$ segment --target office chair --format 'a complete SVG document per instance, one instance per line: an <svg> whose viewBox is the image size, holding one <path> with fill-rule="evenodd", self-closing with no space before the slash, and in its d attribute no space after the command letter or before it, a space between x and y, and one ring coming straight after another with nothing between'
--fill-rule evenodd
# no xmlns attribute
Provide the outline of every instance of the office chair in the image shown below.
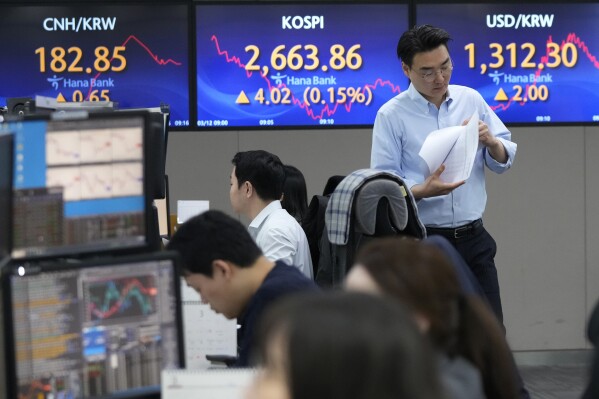
<svg viewBox="0 0 599 399"><path fill-rule="evenodd" d="M426 230L420 220L413 196L400 177L389 173L373 169L361 169L350 174L338 184L328 201L325 218L326 234L323 234L319 247L320 253L316 282L324 288L340 284L353 264L355 254L360 247L374 238L391 235L404 235L419 238L426 238Z"/></svg>

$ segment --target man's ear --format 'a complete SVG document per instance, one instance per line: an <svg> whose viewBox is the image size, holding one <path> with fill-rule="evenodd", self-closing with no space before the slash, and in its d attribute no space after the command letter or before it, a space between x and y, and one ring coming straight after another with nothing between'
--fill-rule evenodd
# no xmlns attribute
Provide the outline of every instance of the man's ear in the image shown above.
<svg viewBox="0 0 599 399"><path fill-rule="evenodd" d="M212 262L213 279L218 275L227 278L225 279L230 279L234 271L233 267L231 263L221 259L217 259Z"/></svg>
<svg viewBox="0 0 599 399"><path fill-rule="evenodd" d="M406 64L403 62L401 63L403 72L405 76L409 79L409 73L410 67Z"/></svg>
<svg viewBox="0 0 599 399"><path fill-rule="evenodd" d="M250 181L245 181L242 186L246 198L249 198L253 195L254 191L253 186Z"/></svg>

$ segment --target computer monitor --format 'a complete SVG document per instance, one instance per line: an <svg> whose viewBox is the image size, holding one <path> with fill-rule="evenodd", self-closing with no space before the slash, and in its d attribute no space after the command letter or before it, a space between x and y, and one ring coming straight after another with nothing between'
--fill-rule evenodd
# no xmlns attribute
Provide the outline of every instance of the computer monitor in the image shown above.
<svg viewBox="0 0 599 399"><path fill-rule="evenodd" d="M13 130L15 135L12 234L12 257L16 259L64 256L82 256L105 252L125 251L151 247L151 232L148 226L152 213L149 193L154 190L148 177L150 161L148 145L149 118L146 112L120 114L111 112L99 113L73 112L8 123L8 128Z"/></svg>
<svg viewBox="0 0 599 399"><path fill-rule="evenodd" d="M164 251L149 254L105 259L101 261L85 261L14 262L3 269L2 288L4 307L2 326L4 337L5 364L2 369L5 374L5 398L147 398L160 394L160 370L184 367L180 294L180 283L176 254Z"/></svg>
<svg viewBox="0 0 599 399"><path fill-rule="evenodd" d="M13 160L13 147L14 137L11 133L4 134L0 133L0 259L7 257L10 252L11 242L11 237L10 233L11 229L12 195L12 182Z"/></svg>
<svg viewBox="0 0 599 399"><path fill-rule="evenodd" d="M144 111L148 113L149 122L147 138L148 140L148 153L149 171L148 176L151 180L150 182L153 189L149 194L151 199L164 199L166 195L166 190L164 176L165 176L167 148L169 128L170 112L170 106L164 105L160 107L128 109L120 109L114 110L118 113L135 113L140 111Z"/></svg>

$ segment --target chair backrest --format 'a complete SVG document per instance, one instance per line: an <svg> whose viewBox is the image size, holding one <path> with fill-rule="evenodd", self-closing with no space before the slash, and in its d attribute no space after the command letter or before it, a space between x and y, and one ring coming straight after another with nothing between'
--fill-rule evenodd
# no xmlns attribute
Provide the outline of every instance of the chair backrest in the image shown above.
<svg viewBox="0 0 599 399"><path fill-rule="evenodd" d="M334 190L345 177L341 175L332 175L327 181L322 195L314 195L309 203L307 213L303 219L301 224L307 238L311 255L313 268L313 275L316 276L320 257L320 243L322 238L323 232L326 232L325 223L325 213L329 199Z"/></svg>
<svg viewBox="0 0 599 399"><path fill-rule="evenodd" d="M422 238L426 237L426 231L418 216L414 198L400 177L389 173L372 169L362 169L349 174L336 188L327 204L325 223L327 234L323 234L319 247L320 255L316 277L317 283L322 286L334 286L342 282L353 263L355 253L360 247L373 238L391 235L406 235Z"/></svg>
<svg viewBox="0 0 599 399"><path fill-rule="evenodd" d="M361 186L356 194L354 202L353 215L355 223L354 227L355 231L369 236L383 236L397 234L404 230L407 225L408 215L405 190L397 182L387 178L382 177L367 181Z"/></svg>
<svg viewBox="0 0 599 399"><path fill-rule="evenodd" d="M309 204L307 213L302 221L301 225L305 233L307 238L311 256L313 269L313 275L316 276L318 269L320 254L319 244L322 238L323 232L326 234L325 221L325 213L328 201L330 196L314 195Z"/></svg>

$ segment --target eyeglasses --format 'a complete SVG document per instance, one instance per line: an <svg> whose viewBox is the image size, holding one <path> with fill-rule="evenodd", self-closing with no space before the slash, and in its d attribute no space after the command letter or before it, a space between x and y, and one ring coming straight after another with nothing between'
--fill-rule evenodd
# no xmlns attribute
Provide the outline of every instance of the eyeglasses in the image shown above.
<svg viewBox="0 0 599 399"><path fill-rule="evenodd" d="M448 79L451 74L453 69L453 64L450 63L450 64L442 67L436 70L431 70L420 74L421 78L427 83L431 83L435 80L436 76L440 73L444 79Z"/></svg>

